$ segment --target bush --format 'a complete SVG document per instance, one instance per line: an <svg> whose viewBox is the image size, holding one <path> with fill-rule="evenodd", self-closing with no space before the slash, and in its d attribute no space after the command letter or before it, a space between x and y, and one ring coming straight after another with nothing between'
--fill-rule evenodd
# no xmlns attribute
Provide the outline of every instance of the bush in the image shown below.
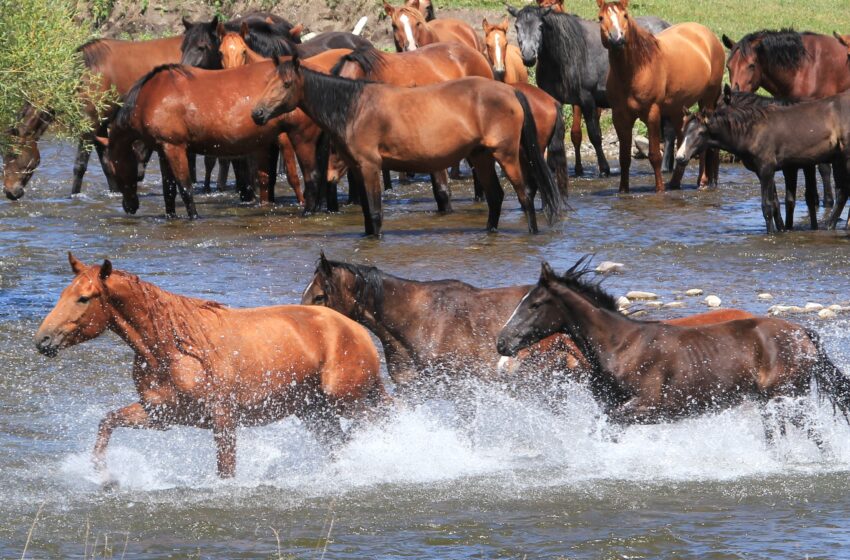
<svg viewBox="0 0 850 560"><path fill-rule="evenodd" d="M19 113L26 101L39 110L54 112L55 120L52 130L62 136L77 137L91 128L79 95L85 75L84 59L75 50L91 36L88 28L74 20L75 13L70 0L0 0L0 146L9 142L5 131L15 124Z"/></svg>

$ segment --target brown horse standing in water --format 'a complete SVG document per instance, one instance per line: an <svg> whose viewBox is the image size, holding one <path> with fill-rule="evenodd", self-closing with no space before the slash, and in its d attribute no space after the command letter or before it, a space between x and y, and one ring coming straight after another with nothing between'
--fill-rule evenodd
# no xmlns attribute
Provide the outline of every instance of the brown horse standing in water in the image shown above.
<svg viewBox="0 0 850 560"><path fill-rule="evenodd" d="M415 50L429 44L439 42L458 42L466 45L480 52L484 53L484 46L480 38L471 26L460 20L447 18L435 19L427 22L420 9L419 0L408 0L407 5L400 7L394 7L385 1L383 5L386 15L390 18L395 45L398 52Z"/></svg>
<svg viewBox="0 0 850 560"><path fill-rule="evenodd" d="M94 142L95 135L105 136L107 123L119 108L121 98L128 93L136 81L159 65L178 62L180 58L181 36L147 41L126 41L107 39L96 39L79 47L86 68L92 77L92 82L81 89L86 112L92 123L92 134L80 139L77 149L72 194L79 193L90 156L89 145L93 144L103 164L103 147ZM9 199L16 199L23 196L25 187L40 161L37 143L53 119L49 113L41 112L27 104L22 111L20 122L11 132L13 149L4 154L4 192ZM99 114L85 92L92 91L99 97L114 88L118 96ZM111 190L119 190L108 170L105 166L104 171Z"/></svg>
<svg viewBox="0 0 850 560"><path fill-rule="evenodd" d="M826 395L846 416L850 409L850 380L829 360L815 332L780 319L759 317L696 327L687 327L636 321L600 306L583 294L588 290L600 292L598 297L609 297L598 286L583 279L588 270L582 259L561 278L544 262L538 283L519 304L498 337L497 350L508 357L554 333L568 333L591 365L589 376L596 396L614 422L627 424L661 422L734 406L747 399L762 403L778 397L798 397L808 393L813 380L817 383L820 395Z"/></svg>
<svg viewBox="0 0 850 560"><path fill-rule="evenodd" d="M93 460L105 476L105 453L114 428L166 429L176 424L213 430L216 445L219 477L233 477L236 469L236 427L267 424L294 414L323 441L341 436L340 415L364 413L387 398L380 378L378 354L365 328L331 310L293 305L235 310L218 303L171 294L128 273L113 269L109 259L99 266L87 266L68 253L75 277L35 334L36 347L44 355L55 356L59 350L93 339L110 329L134 349L133 379L140 400L110 413L100 422Z"/></svg>
<svg viewBox="0 0 850 560"><path fill-rule="evenodd" d="M724 51L721 43L708 28L696 23L681 23L653 35L630 18L628 10L629 0L608 3L604 0L597 0L603 45L608 49L610 69L607 84L607 90L619 143L621 172L619 192L628 192L634 122L639 118L647 125L649 140L649 159L654 170L656 193L665 190L661 167L662 157L660 148L663 116L670 119L680 141L685 109L698 102L701 109L713 110L720 96L724 70ZM711 150L700 157L700 186L716 186L720 154L715 150ZM670 182L670 188L679 188L686 167L679 163Z"/></svg>
<svg viewBox="0 0 850 560"><path fill-rule="evenodd" d="M541 191L544 209L552 221L560 212L560 195L539 147L532 113L523 94L504 84L483 78L473 77L417 88L405 88L333 77L302 68L297 57L287 62L276 61L277 73L268 80L265 90L252 113L254 120L261 125L281 114L300 107L327 132L350 166L363 180L366 195L362 202L366 234L379 236L383 225L381 172L384 167L416 172L429 172L465 158L470 159L484 187L489 207L488 226L491 231L497 228L504 194L495 171L495 162L499 162L516 192L532 233L538 231L533 198L537 190Z"/></svg>
<svg viewBox="0 0 850 560"><path fill-rule="evenodd" d="M302 295L301 304L330 307L363 325L381 340L386 358L388 373L394 382L406 388L430 374L445 374L453 378L467 374L484 379L499 378L507 369L512 376L538 380L553 371L563 371L579 379L589 365L579 349L566 335L554 335L531 346L512 359L500 358L493 345L499 332L515 308L532 286L516 286L488 289L482 289L454 280L420 282L397 277L370 266L331 261L322 254L312 279ZM671 320L668 324L694 326L754 317L745 311L730 308ZM588 290L583 294L613 312L617 312L616 304L609 298L598 298L596 292Z"/></svg>
<svg viewBox="0 0 850 560"><path fill-rule="evenodd" d="M509 24L506 16L500 24L490 25L486 18L481 22L485 38L486 54L493 68L494 76L497 80L510 84L528 82L528 72L522 60L522 56L518 47L508 43L507 36Z"/></svg>

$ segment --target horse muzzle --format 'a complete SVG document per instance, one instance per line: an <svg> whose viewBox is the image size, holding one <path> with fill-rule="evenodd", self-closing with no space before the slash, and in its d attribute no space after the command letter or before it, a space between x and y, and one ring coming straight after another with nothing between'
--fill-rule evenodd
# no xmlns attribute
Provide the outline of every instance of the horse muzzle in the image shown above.
<svg viewBox="0 0 850 560"><path fill-rule="evenodd" d="M35 345L37 349L41 354L51 358L57 356L62 342L63 337L60 337L48 335L40 335L37 333L35 337Z"/></svg>
<svg viewBox="0 0 850 560"><path fill-rule="evenodd" d="M123 197L122 201L122 205L125 213L132 215L136 214L139 208L140 203L137 195L132 197Z"/></svg>
<svg viewBox="0 0 850 560"><path fill-rule="evenodd" d="M4 192L7 198L14 201L19 199L24 196L24 187L18 184L11 187L4 187Z"/></svg>
<svg viewBox="0 0 850 560"><path fill-rule="evenodd" d="M537 59L536 55L532 56L527 56L523 53L522 56L523 64L527 67L533 67L536 63Z"/></svg>
<svg viewBox="0 0 850 560"><path fill-rule="evenodd" d="M252 120L258 125L265 125L271 118L271 111L265 108L255 108L251 114Z"/></svg>
<svg viewBox="0 0 850 560"><path fill-rule="evenodd" d="M518 341L509 339L505 337L500 336L497 340L496 348L500 355L510 357L515 357L520 350L519 346Z"/></svg>

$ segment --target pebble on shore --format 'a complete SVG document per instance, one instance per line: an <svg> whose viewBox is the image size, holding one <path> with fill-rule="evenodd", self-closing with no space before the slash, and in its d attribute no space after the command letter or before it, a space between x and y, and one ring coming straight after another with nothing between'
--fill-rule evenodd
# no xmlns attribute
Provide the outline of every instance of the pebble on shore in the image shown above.
<svg viewBox="0 0 850 560"><path fill-rule="evenodd" d="M695 288L693 289L689 289L684 293L688 296L699 296L703 294L704 293L702 289L699 289Z"/></svg>
<svg viewBox="0 0 850 560"><path fill-rule="evenodd" d="M686 303L679 301L674 301L672 302L664 303L662 308L682 308L686 307Z"/></svg>
<svg viewBox="0 0 850 560"><path fill-rule="evenodd" d="M825 320L828 319L833 319L837 317L836 312L828 308L824 308L826 309L821 309L818 313L818 317Z"/></svg>
<svg viewBox="0 0 850 560"><path fill-rule="evenodd" d="M811 302L809 302L805 304L804 309L808 311L820 311L824 309L824 307L822 304Z"/></svg>
<svg viewBox="0 0 850 560"><path fill-rule="evenodd" d="M625 266L623 263L620 263L608 261L604 261L596 267L596 272L602 274L620 273L624 270Z"/></svg>
<svg viewBox="0 0 850 560"><path fill-rule="evenodd" d="M705 298L704 302L709 306L713 308L720 307L722 300L718 296L714 295L710 295Z"/></svg>
<svg viewBox="0 0 850 560"><path fill-rule="evenodd" d="M773 298L772 294L768 293L761 293L757 296L759 300L772 300Z"/></svg>
<svg viewBox="0 0 850 560"><path fill-rule="evenodd" d="M658 295L654 293L650 292L640 291L630 291L624 296L630 300L654 300L658 299Z"/></svg>

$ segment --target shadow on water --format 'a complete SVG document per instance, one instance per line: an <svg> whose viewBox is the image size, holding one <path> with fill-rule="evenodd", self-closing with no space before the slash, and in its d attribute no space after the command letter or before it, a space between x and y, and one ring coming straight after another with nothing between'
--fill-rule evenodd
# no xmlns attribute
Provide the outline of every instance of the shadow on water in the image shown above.
<svg viewBox="0 0 850 560"><path fill-rule="evenodd" d="M649 312L650 319L703 311L702 298L683 294L690 287L720 296L724 304L763 314L771 304L849 303L846 232L807 231L805 204L797 204L798 232L765 236L755 176L736 166L722 167L720 188L697 192L692 168L682 191L655 196L648 166L637 162L633 194L617 195L617 178L574 180L565 219L532 237L509 187L499 233L485 232L486 205L473 202L469 178L453 183L455 213L437 215L427 182L399 182L386 196L386 233L382 240L363 238L360 208L302 218L287 186L279 184L280 203L272 208L239 204L233 191L197 196L202 220L164 220L157 171L150 169L138 216L125 216L96 171L88 174L82 195L68 199L72 153L66 145L46 144L42 162L24 201L0 205L0 355L6 367L0 382L0 480L0 557L18 557L37 509L45 504L29 550L36 557L77 555L106 533L117 558L128 535L127 558L277 556L277 530L284 553L318 558L326 544L328 558L619 557L839 556L848 543L850 431L825 402L815 406L831 449L825 456L801 433L792 429L775 449L765 446L758 412L751 405L674 425L632 427L617 435L584 390L570 384L518 393L513 387L473 385L467 396L477 413L473 424L459 422L455 405L438 397L401 406L386 422L367 428L331 458L294 419L239 431L238 478L224 483L215 477L211 434L199 430L117 431L108 460L121 488L112 494L100 491L88 459L98 422L105 412L134 401L129 350L112 334L67 351L50 361L32 348L31 335L70 278L65 253L70 250L89 263L109 256L116 265L175 292L247 306L298 302L322 248L330 257L377 265L399 276L422 279L455 278L482 286L528 283L536 279L542 259L563 270L585 253L627 265L623 274L608 277L604 285L617 296L633 289L654 291L665 302L680 301L686 308ZM839 366L850 372L847 318L826 322L809 313L793 318L818 329ZM761 291L774 294L770 303L756 298Z"/></svg>

